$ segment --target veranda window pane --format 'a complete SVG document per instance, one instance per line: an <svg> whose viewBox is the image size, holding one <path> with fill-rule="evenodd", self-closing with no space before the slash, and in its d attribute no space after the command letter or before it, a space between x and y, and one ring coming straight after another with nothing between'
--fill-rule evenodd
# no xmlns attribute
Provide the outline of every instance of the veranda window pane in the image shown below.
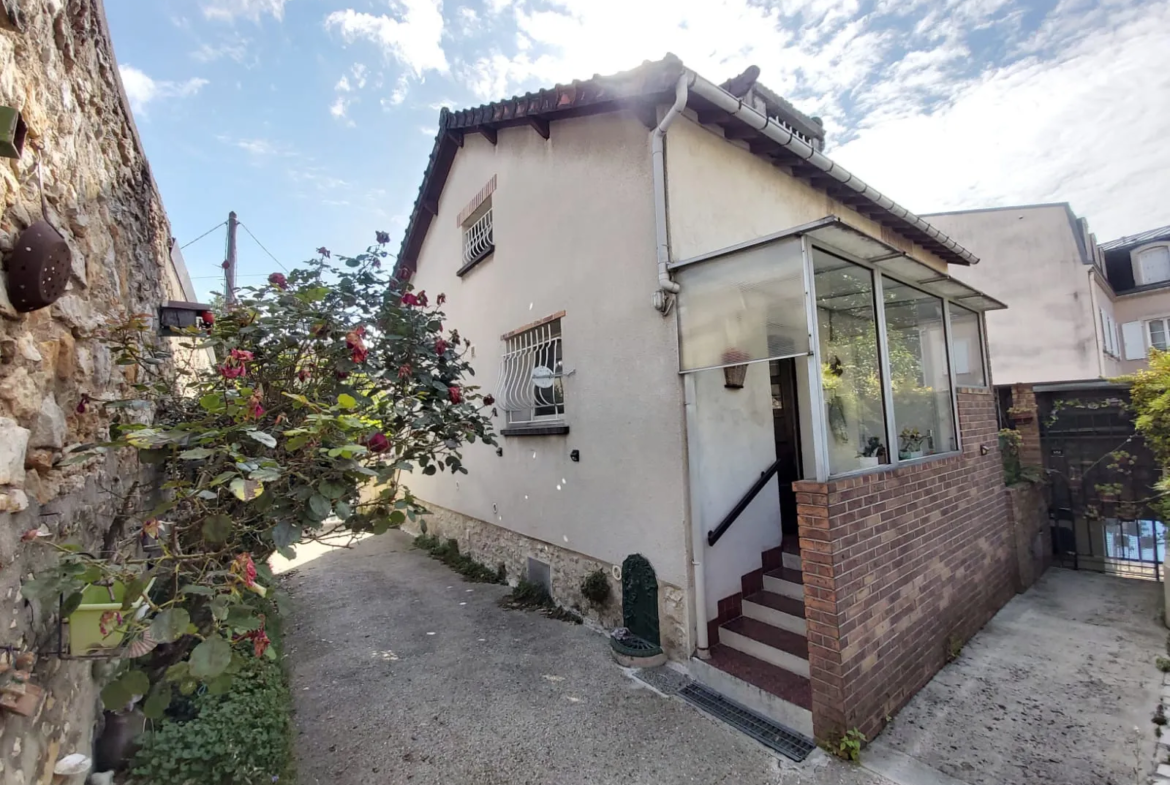
<svg viewBox="0 0 1170 785"><path fill-rule="evenodd" d="M890 461L886 437L874 296L873 274L868 270L814 248L813 255L814 281L816 301L830 473L837 474L875 466Z"/></svg>
<svg viewBox="0 0 1170 785"><path fill-rule="evenodd" d="M951 316L953 361L957 386L983 387L987 384L980 338L979 318L977 314L957 306L951 305Z"/></svg>
<svg viewBox="0 0 1170 785"><path fill-rule="evenodd" d="M942 302L932 296L885 278L883 284L885 313L895 424L899 439L899 458L910 459L957 449L951 393Z"/></svg>
<svg viewBox="0 0 1170 785"><path fill-rule="evenodd" d="M680 360L682 372L768 359L807 355L810 351L801 242L797 237L753 247L677 270L675 276L681 287L679 298Z"/></svg>

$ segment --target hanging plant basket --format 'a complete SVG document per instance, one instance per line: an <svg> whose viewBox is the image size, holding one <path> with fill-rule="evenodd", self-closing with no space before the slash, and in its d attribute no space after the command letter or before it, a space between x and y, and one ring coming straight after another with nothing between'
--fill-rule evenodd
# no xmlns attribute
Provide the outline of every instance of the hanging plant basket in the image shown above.
<svg viewBox="0 0 1170 785"><path fill-rule="evenodd" d="M725 388L732 389L742 389L744 385L748 366L745 361L750 358L747 354L737 349L730 349L724 352L722 359L725 364L736 363L727 365L723 368L725 379Z"/></svg>
<svg viewBox="0 0 1170 785"><path fill-rule="evenodd" d="M127 586L120 582L115 582L112 586L100 585L90 585L83 591L81 605L68 616L70 654L75 657L114 652L121 646L126 636L130 622L145 612L144 596L153 585L153 578L127 611L122 608ZM108 632L103 634L101 628L102 616L110 611L122 615L122 624L107 626Z"/></svg>

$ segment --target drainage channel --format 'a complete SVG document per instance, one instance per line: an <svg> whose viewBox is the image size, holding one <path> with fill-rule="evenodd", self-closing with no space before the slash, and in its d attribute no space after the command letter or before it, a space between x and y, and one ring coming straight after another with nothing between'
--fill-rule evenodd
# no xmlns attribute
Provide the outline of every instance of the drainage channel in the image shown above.
<svg viewBox="0 0 1170 785"><path fill-rule="evenodd" d="M815 749L815 744L805 736L776 723L728 699L697 682L692 682L678 691L678 695L701 710L739 730L774 751L797 762L801 762Z"/></svg>

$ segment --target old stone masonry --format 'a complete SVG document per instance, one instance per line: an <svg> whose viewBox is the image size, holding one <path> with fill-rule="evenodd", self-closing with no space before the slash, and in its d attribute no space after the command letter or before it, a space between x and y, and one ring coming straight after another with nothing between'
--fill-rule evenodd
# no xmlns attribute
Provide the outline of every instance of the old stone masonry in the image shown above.
<svg viewBox="0 0 1170 785"><path fill-rule="evenodd" d="M116 455L65 468L59 463L70 446L104 439L110 425L98 407L85 407L82 400L123 398L133 376L115 364L101 338L103 328L135 313L154 314L164 299L189 300L190 283L179 259L172 260L170 230L122 89L101 4L96 0L4 0L0 5L0 106L17 111L28 130L19 157L0 157L0 250L7 272L0 276L0 648L0 663L9 665L22 653L39 653L30 680L45 696L30 716L0 708L0 783L49 783L55 763L69 753L91 754L95 723L99 722L98 684L105 666L99 662L61 659L47 654L56 646L53 610L25 601L21 585L53 557L29 532L70 537L97 549L120 503L134 488L133 468ZM52 306L20 313L8 292L8 263L21 232L43 217L64 239L72 256L67 290Z"/></svg>

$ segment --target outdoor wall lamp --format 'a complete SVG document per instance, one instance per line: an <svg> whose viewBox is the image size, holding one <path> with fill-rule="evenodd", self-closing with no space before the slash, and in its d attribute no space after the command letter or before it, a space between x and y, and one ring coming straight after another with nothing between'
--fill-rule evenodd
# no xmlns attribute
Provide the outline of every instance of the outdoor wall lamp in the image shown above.
<svg viewBox="0 0 1170 785"><path fill-rule="evenodd" d="M203 316L210 313L210 306L198 303L178 301L169 301L162 304L159 309L159 332L162 337L176 337L182 335L181 331L195 327L201 322L206 325L211 323Z"/></svg>

